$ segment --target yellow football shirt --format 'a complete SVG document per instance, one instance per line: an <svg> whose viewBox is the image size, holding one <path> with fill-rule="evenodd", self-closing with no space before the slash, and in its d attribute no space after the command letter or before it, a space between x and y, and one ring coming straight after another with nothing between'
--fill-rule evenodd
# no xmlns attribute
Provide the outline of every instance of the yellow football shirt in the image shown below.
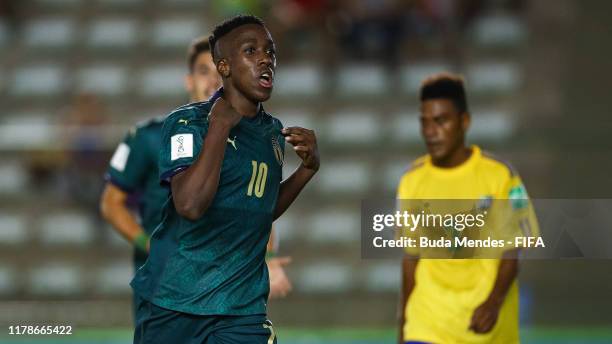
<svg viewBox="0 0 612 344"><path fill-rule="evenodd" d="M500 311L496 325L488 334L477 334L468 329L475 309L486 300L494 285L500 260L496 259L420 259L415 274L416 283L407 303L405 311L406 322L403 329L405 341L420 341L434 343L518 343L518 289L516 280L511 286ZM506 164L481 151L479 147L472 145L472 154L466 162L454 168L438 168L432 164L429 156L418 158L400 180L397 195L397 199L504 199L526 201L527 195L519 176ZM521 224L528 223L531 236L537 232L537 220L529 202L523 212L525 218L520 219Z"/></svg>

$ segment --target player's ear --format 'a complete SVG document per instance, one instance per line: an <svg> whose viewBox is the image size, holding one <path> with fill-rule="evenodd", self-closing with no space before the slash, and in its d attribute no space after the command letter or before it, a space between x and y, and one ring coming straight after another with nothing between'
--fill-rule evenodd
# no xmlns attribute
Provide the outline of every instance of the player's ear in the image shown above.
<svg viewBox="0 0 612 344"><path fill-rule="evenodd" d="M467 132L470 126L471 122L471 116L469 112L463 112L461 116L461 125L463 132Z"/></svg>
<svg viewBox="0 0 612 344"><path fill-rule="evenodd" d="M231 72L229 64L226 58L222 58L217 61L216 66L218 72L221 76L223 78L228 78L231 74Z"/></svg>

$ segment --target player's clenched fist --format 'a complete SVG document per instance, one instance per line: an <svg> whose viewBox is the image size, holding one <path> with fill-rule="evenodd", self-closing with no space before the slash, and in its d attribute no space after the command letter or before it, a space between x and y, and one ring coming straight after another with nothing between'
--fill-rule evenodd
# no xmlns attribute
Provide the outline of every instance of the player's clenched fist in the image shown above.
<svg viewBox="0 0 612 344"><path fill-rule="evenodd" d="M211 109L210 114L208 118L211 125L214 126L219 125L226 128L230 129L239 123L242 117L231 105L231 104L221 97L219 97L215 102Z"/></svg>
<svg viewBox="0 0 612 344"><path fill-rule="evenodd" d="M302 164L305 168L316 171L319 169L320 161L316 137L314 131L299 127L282 128L282 133L285 137L286 141L291 144L298 155L302 160Z"/></svg>

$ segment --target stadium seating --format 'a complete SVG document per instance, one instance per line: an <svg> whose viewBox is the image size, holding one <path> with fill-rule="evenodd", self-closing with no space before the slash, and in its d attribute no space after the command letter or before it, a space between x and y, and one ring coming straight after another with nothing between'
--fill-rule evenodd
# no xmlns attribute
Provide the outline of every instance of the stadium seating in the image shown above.
<svg viewBox="0 0 612 344"><path fill-rule="evenodd" d="M75 88L81 91L101 95L113 95L117 96L125 93L128 85L128 76L126 73L125 68L119 65L94 65L82 68L77 75Z"/></svg>
<svg viewBox="0 0 612 344"><path fill-rule="evenodd" d="M50 64L40 64L24 66L20 67L15 70L11 86L10 93L17 96L49 96L56 95L62 92L66 86L66 78L64 77L61 65Z"/></svg>
<svg viewBox="0 0 612 344"><path fill-rule="evenodd" d="M22 244L28 240L28 233L25 221L23 217L16 214L0 214L0 228L3 230L0 230L0 245L12 245L17 246Z"/></svg>
<svg viewBox="0 0 612 344"><path fill-rule="evenodd" d="M131 273L129 244L100 220L96 204L72 200L61 180L50 177L47 182L61 195L41 192L34 183L30 154L43 152L52 155L48 169L65 168L66 159L77 148L64 145L67 119L74 97L84 93L98 95L106 111L94 130L99 144L88 153L108 158L127 129L140 120L164 114L187 100L182 84L186 69L184 58L188 42L197 36L206 35L219 18L212 14L210 1L190 0L34 0L19 29L12 28L4 18L0 19L0 100L3 105L0 124L0 204L9 206L0 213L0 248L32 246L22 268L9 259L0 266L0 295L10 298L42 299L85 298L94 295L101 300L121 299L126 308ZM399 67L390 67L386 61L350 60L346 63L327 64L323 47L308 50L315 58L286 59L284 53L293 47L279 47L274 95L265 109L279 117L285 126L301 126L317 130L323 167L293 208L276 222L282 255L294 255L290 273L295 285L294 300L321 294L352 296L351 291L367 291L394 301L399 279L397 262L363 262L363 266L353 266L359 258L359 200L370 197L393 198L398 180L413 159L423 153L418 120L418 91L424 76L441 71L462 72L467 79L474 120L469 138L475 142L499 144L512 142L522 117L520 93L526 76L523 62L507 57L520 52L529 32L524 19L515 14L487 13L477 18L466 37L465 58L438 52L410 37L404 43L412 49L399 60ZM283 172L287 177L299 164L288 144ZM98 185L88 179L88 188L100 191L103 171L99 172ZM329 250L334 253L323 257L318 250ZM108 314L126 309L114 307Z"/></svg>
<svg viewBox="0 0 612 344"><path fill-rule="evenodd" d="M27 23L26 31L24 35L24 41L27 46L34 48L44 47L55 48L60 48L69 45L74 39L77 31L73 21L68 18L44 18Z"/></svg>

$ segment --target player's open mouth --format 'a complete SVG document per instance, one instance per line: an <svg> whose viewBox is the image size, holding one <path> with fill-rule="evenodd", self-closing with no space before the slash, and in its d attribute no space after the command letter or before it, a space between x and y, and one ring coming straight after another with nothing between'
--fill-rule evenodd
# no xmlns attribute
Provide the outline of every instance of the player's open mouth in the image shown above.
<svg viewBox="0 0 612 344"><path fill-rule="evenodd" d="M259 81L259 85L265 88L272 88L273 84L273 72L269 70L260 74Z"/></svg>

